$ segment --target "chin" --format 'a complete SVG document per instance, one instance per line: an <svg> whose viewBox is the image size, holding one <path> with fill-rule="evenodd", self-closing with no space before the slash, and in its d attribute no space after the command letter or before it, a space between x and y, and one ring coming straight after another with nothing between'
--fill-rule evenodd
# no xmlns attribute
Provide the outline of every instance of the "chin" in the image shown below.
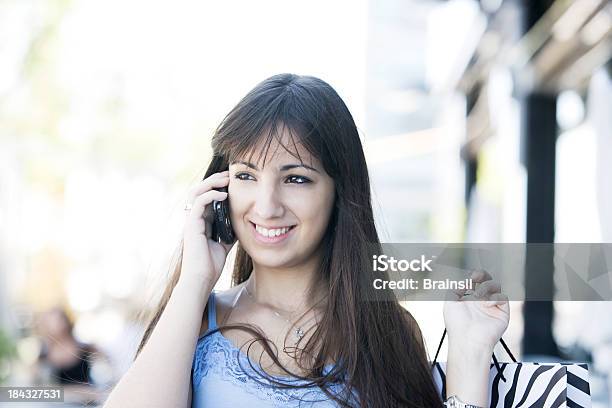
<svg viewBox="0 0 612 408"><path fill-rule="evenodd" d="M283 268L292 267L299 264L303 259L303 255L296 252L288 248L282 249L262 248L256 245L247 247L243 246L243 248L251 258L254 264L262 267L271 268Z"/></svg>
<svg viewBox="0 0 612 408"><path fill-rule="evenodd" d="M295 259L292 257L279 256L278 254L268 253L263 255L260 251L248 252L251 257L253 261L253 263L263 267L270 268L276 268L287 267L291 266L295 264Z"/></svg>

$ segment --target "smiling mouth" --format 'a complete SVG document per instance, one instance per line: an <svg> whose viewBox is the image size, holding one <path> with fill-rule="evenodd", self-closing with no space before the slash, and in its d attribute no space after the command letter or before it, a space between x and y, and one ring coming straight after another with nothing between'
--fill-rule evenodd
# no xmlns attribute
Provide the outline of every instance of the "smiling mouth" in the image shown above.
<svg viewBox="0 0 612 408"><path fill-rule="evenodd" d="M281 239L288 235L289 232L296 227L296 225L274 228L267 228L256 224L251 222L257 235L267 240L272 240L276 241Z"/></svg>

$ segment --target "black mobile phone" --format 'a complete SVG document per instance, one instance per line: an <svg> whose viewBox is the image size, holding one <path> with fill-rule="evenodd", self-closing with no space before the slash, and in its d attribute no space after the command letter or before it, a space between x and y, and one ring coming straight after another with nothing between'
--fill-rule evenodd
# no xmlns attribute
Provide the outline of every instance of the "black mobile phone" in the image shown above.
<svg viewBox="0 0 612 408"><path fill-rule="evenodd" d="M211 239L217 242L222 242L229 245L233 244L236 240L234 232L231 223L229 213L229 197L222 201L213 201L212 205L213 207L213 218L211 235ZM217 189L220 191L227 192L227 187Z"/></svg>

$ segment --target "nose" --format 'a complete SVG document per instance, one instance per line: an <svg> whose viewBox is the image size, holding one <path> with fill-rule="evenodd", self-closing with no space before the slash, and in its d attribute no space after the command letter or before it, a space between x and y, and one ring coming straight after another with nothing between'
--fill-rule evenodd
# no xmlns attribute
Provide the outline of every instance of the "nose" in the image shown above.
<svg viewBox="0 0 612 408"><path fill-rule="evenodd" d="M282 217L284 214L284 208L278 187L273 183L268 183L265 185L262 183L256 194L253 210L259 219L266 219Z"/></svg>

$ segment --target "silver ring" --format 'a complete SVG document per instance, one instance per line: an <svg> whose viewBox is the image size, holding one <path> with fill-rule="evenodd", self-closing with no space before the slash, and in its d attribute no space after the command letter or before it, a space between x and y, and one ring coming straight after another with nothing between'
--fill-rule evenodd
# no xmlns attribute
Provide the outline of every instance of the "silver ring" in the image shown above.
<svg viewBox="0 0 612 408"><path fill-rule="evenodd" d="M469 296L473 296L475 292L475 290L466 290L466 291L462 297L463 298Z"/></svg>

